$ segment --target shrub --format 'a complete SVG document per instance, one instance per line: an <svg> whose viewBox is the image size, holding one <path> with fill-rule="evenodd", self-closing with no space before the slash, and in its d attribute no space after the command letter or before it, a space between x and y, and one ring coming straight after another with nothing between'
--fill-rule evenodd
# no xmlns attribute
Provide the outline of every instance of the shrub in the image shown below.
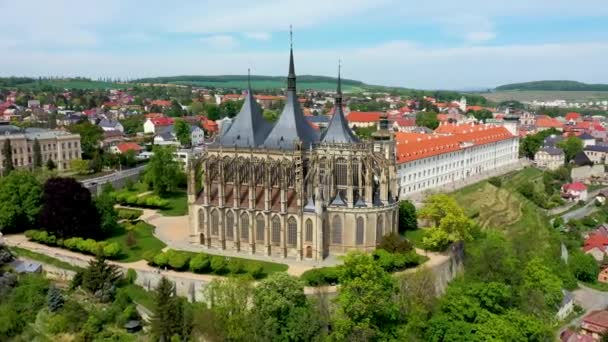
<svg viewBox="0 0 608 342"><path fill-rule="evenodd" d="M413 251L405 253L391 253L385 250L381 249L377 249L373 254L374 259L385 271L390 272L397 271L418 265L421 261L421 257L414 252Z"/></svg>
<svg viewBox="0 0 608 342"><path fill-rule="evenodd" d="M126 198L126 203L129 204L137 204L138 200L138 197L135 195L131 195Z"/></svg>
<svg viewBox="0 0 608 342"><path fill-rule="evenodd" d="M262 265L259 264L254 262L254 263L249 264L247 268L247 273L251 275L254 279L260 279L264 277L265 275Z"/></svg>
<svg viewBox="0 0 608 342"><path fill-rule="evenodd" d="M123 220L127 220L131 221L136 220L144 213L140 210L124 209L120 209L116 212L118 213L118 218Z"/></svg>
<svg viewBox="0 0 608 342"><path fill-rule="evenodd" d="M228 262L227 268L231 274L239 274L244 272L245 271L245 267L243 261L238 259L230 259Z"/></svg>
<svg viewBox="0 0 608 342"><path fill-rule="evenodd" d="M209 256L205 254L201 253L200 253L190 259L189 267L192 272L199 273L204 273L208 271L209 271L210 263Z"/></svg>
<svg viewBox="0 0 608 342"><path fill-rule="evenodd" d="M391 253L405 253L411 251L413 247L411 243L406 239L405 239L396 233L394 232L384 236L377 248L383 249Z"/></svg>
<svg viewBox="0 0 608 342"><path fill-rule="evenodd" d="M30 240L34 240L34 236L36 235L38 231L36 230L28 230L24 232L25 237L29 239Z"/></svg>
<svg viewBox="0 0 608 342"><path fill-rule="evenodd" d="M320 268L310 269L302 274L300 278L306 285L311 286L333 285L339 282L339 267L322 267Z"/></svg>
<svg viewBox="0 0 608 342"><path fill-rule="evenodd" d="M157 254L155 251L149 250L143 253L143 255L144 261L145 259L148 263L149 264L154 264L154 261L155 257Z"/></svg>
<svg viewBox="0 0 608 342"><path fill-rule="evenodd" d="M137 274L135 270L131 268L130 267L127 271L125 278L125 280L127 283L128 284L134 284L137 278Z"/></svg>
<svg viewBox="0 0 608 342"><path fill-rule="evenodd" d="M168 265L168 257L166 253L162 252L161 252L154 257L153 261L156 266L160 267L164 267Z"/></svg>
<svg viewBox="0 0 608 342"><path fill-rule="evenodd" d="M167 253L168 263L170 267L176 270L183 270L188 264L190 258L188 254L186 253L173 250L169 250Z"/></svg>
<svg viewBox="0 0 608 342"><path fill-rule="evenodd" d="M119 244L115 242L113 242L103 247L103 255L106 257L111 258L109 259L115 258L120 255L121 251L121 248Z"/></svg>
<svg viewBox="0 0 608 342"><path fill-rule="evenodd" d="M498 177L492 177L488 179L488 182L492 185L496 186L497 187L501 187L502 185L502 179Z"/></svg>
<svg viewBox="0 0 608 342"><path fill-rule="evenodd" d="M227 263L225 258L220 256L213 256L212 255L210 264L213 271L215 273L219 275L224 274L227 272Z"/></svg>

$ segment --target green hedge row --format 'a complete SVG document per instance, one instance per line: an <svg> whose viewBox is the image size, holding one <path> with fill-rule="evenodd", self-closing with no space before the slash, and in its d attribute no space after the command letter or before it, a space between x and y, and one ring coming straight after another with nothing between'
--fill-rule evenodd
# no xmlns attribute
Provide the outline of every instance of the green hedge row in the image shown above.
<svg viewBox="0 0 608 342"><path fill-rule="evenodd" d="M386 272L394 272L414 267L425 261L425 257L419 255L412 251L401 253L391 253L383 249L377 249L372 255L377 264L383 268ZM307 286L315 286L334 285L339 284L340 270L341 266L336 266L332 267L322 267L309 270L303 273L300 277Z"/></svg>
<svg viewBox="0 0 608 342"><path fill-rule="evenodd" d="M119 219L124 220L133 221L139 219L140 216L144 214L142 210L134 209L126 209L122 208L117 210L117 214Z"/></svg>
<svg viewBox="0 0 608 342"><path fill-rule="evenodd" d="M124 205L141 207L155 209L167 209L170 203L168 200L163 199L156 195L151 195L141 196L133 195L122 193L115 193L113 197L118 204Z"/></svg>
<svg viewBox="0 0 608 342"><path fill-rule="evenodd" d="M244 262L242 259L219 256L213 256L202 253L196 253L172 250L155 254L153 253L147 253L143 256L151 265L163 268L167 268L179 271L189 271L201 274L213 273L219 275L225 275L229 274L236 275L249 274L255 279L263 278L266 275L262 266L254 261L250 261Z"/></svg>
<svg viewBox="0 0 608 342"><path fill-rule="evenodd" d="M55 246L75 251L93 255L98 255L100 254L110 259L115 259L122 253L121 246L117 242L109 243L102 241L99 242L92 239L84 239L79 237L75 237L66 239L57 238L57 237L45 231L39 230L27 230L25 235L29 240L51 246Z"/></svg>

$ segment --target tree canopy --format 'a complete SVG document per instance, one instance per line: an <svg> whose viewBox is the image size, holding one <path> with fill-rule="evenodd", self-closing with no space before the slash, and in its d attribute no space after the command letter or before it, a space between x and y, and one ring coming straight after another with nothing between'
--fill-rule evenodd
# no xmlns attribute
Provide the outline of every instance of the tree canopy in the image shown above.
<svg viewBox="0 0 608 342"><path fill-rule="evenodd" d="M53 177L48 179L43 187L41 218L41 223L44 229L62 238L69 237L97 237L101 234L100 225L100 218L97 209L92 201L90 192L74 179L72 178Z"/></svg>
<svg viewBox="0 0 608 342"><path fill-rule="evenodd" d="M439 122L437 118L437 113L435 112L419 112L416 116L416 125L419 126L426 127L433 130L437 128L439 126Z"/></svg>
<svg viewBox="0 0 608 342"><path fill-rule="evenodd" d="M25 171L16 171L0 179L0 228L3 232L16 231L21 231L34 228L38 221L38 216L41 208L42 190L42 186L36 177L29 172Z"/></svg>
<svg viewBox="0 0 608 342"><path fill-rule="evenodd" d="M175 148L168 146L155 146L153 150L154 155L150 159L146 166L144 178L154 191L160 195L163 196L174 190L177 186L179 181L180 175L183 174L182 167L179 162L175 160L174 156Z"/></svg>

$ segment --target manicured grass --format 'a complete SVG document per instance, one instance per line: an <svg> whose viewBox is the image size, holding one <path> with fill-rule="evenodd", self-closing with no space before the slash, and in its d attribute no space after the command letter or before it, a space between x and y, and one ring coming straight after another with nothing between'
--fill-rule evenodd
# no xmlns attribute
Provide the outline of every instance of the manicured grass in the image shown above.
<svg viewBox="0 0 608 342"><path fill-rule="evenodd" d="M121 262L132 262L144 259L143 258L143 254L148 251L160 252L160 251L167 246L160 240L156 238L153 234L155 227L142 221L141 221L132 226L128 223L122 224L118 230L112 233L112 237L105 240L109 243L114 242L120 243L122 254L115 260ZM135 240L136 244L132 247L127 246L127 237L129 229L134 232Z"/></svg>
<svg viewBox="0 0 608 342"><path fill-rule="evenodd" d="M119 291L123 291L134 301L143 306L147 309L151 311L155 310L154 298L152 293L145 290L145 289L138 285L130 284L125 286L121 287Z"/></svg>
<svg viewBox="0 0 608 342"><path fill-rule="evenodd" d="M142 182L136 182L131 189L123 188L119 190L116 191L116 194L125 194L130 196L137 195L144 193L149 191L146 184L140 183Z"/></svg>
<svg viewBox="0 0 608 342"><path fill-rule="evenodd" d="M184 191L177 191L169 194L161 198L169 201L169 207L166 209L162 209L159 211L162 215L167 216L180 216L187 215L188 213L187 193Z"/></svg>
<svg viewBox="0 0 608 342"><path fill-rule="evenodd" d="M582 282L584 285L590 288L601 291L605 291L608 292L608 284L604 283L596 282L592 283Z"/></svg>
<svg viewBox="0 0 608 342"><path fill-rule="evenodd" d="M34 260L60 268L77 272L82 270L82 268L46 255L34 252L23 248L17 247L10 247L11 252L15 255Z"/></svg>
<svg viewBox="0 0 608 342"><path fill-rule="evenodd" d="M404 233L404 237L410 241L416 248L420 248L423 249L422 241L425 232L424 229L418 229L416 230L409 230Z"/></svg>

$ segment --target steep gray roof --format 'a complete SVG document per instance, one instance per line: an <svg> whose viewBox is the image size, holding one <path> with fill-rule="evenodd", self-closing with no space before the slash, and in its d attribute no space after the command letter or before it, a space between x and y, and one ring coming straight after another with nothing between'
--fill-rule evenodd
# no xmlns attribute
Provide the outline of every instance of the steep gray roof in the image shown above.
<svg viewBox="0 0 608 342"><path fill-rule="evenodd" d="M563 149L550 146L548 146L539 150L539 151L543 151L551 155L563 155L564 153Z"/></svg>
<svg viewBox="0 0 608 342"><path fill-rule="evenodd" d="M584 147L584 151L588 151L603 152L605 153L608 152L608 145L592 145Z"/></svg>
<svg viewBox="0 0 608 342"><path fill-rule="evenodd" d="M322 142L331 143L355 143L359 141L348 125L347 121L344 116L342 104L341 79L339 71L338 76L337 92L335 100L334 114L321 140Z"/></svg>
<svg viewBox="0 0 608 342"><path fill-rule="evenodd" d="M318 133L312 127L306 119L299 104L296 92L296 80L294 63L293 58L293 49L290 49L290 56L287 95L286 103L278 121L264 142L265 147L271 149L294 149L297 142L302 142L302 148L308 148L311 144L319 141Z"/></svg>
<svg viewBox="0 0 608 342"><path fill-rule="evenodd" d="M250 86L248 92L240 112L232 122L227 131L221 136L219 141L220 145L225 146L250 147L256 147L263 144L273 126L263 117L262 110L254 98Z"/></svg>
<svg viewBox="0 0 608 342"><path fill-rule="evenodd" d="M584 140L593 140L596 138L594 137L590 134L586 132L585 132L579 136L578 137L579 139Z"/></svg>

